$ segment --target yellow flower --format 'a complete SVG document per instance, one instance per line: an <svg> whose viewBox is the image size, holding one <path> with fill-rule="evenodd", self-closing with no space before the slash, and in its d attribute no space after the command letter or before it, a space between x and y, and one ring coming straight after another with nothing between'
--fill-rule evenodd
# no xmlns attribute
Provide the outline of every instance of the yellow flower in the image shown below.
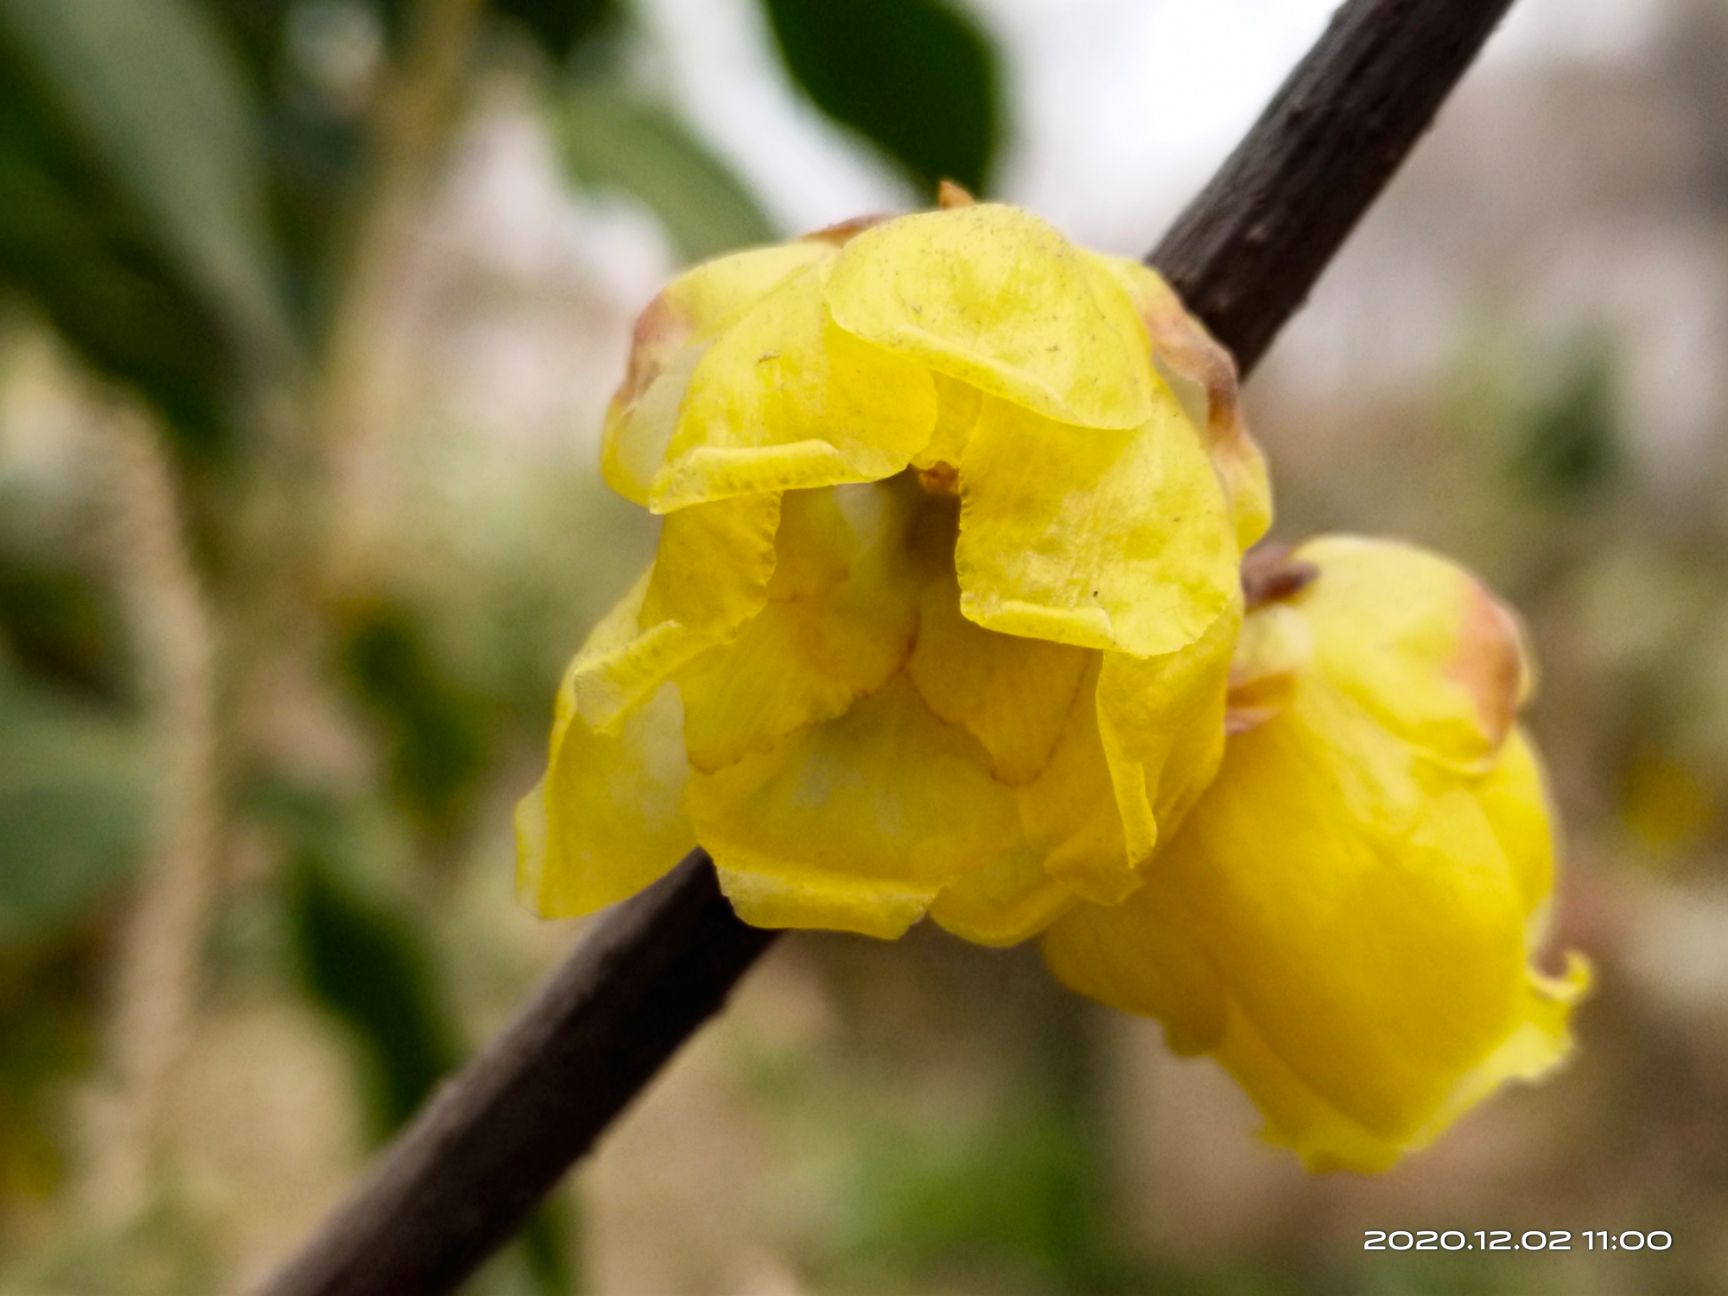
<svg viewBox="0 0 1728 1296"><path fill-rule="evenodd" d="M1462 570L1424 552L1389 542L1329 537L1304 546L1271 584L1276 598L1248 615L1231 698L1232 736L1219 775L1149 869L1146 885L1117 908L1077 908L1043 937L1048 965L1067 986L1113 1006L1160 1017L1173 1049L1216 1056L1264 1112L1267 1138L1295 1149L1310 1167L1383 1168L1425 1144L1505 1079L1536 1079L1567 1055L1569 1008L1587 986L1587 968L1575 955L1565 976L1551 979L1530 966L1553 885L1553 844L1540 769L1515 715L1529 687L1524 654L1514 619Z"/></svg>
<svg viewBox="0 0 1728 1296"><path fill-rule="evenodd" d="M1114 903L1140 884L1138 869L1211 779L1222 749L1224 694L1241 615L1238 558L1270 518L1265 468L1238 415L1234 367L1148 269L1080 250L1027 212L986 203L844 226L788 245L745 252L695 268L667 287L640 317L627 376L609 412L601 464L610 486L664 518L655 565L577 653L561 686L546 778L519 807L520 891L543 914L581 915L644 887L700 840L740 916L757 925L837 928L893 938L926 913L967 939L1004 944L1029 937L1082 897Z"/></svg>

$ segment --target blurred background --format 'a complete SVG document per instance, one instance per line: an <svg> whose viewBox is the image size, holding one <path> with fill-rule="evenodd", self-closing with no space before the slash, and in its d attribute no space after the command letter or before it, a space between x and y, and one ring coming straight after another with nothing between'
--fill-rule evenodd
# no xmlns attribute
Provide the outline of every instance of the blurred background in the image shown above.
<svg viewBox="0 0 1728 1296"><path fill-rule="evenodd" d="M258 1278L322 1213L439 1076L500 1024L578 933L514 907L509 809L542 761L551 695L564 658L651 551L651 522L598 486L596 434L636 310L686 261L870 211L927 205L940 176L1031 206L1095 247L1140 254L1222 157L1329 14L1321 0L0 0L0 1292L214 1294ZM1550 756L1570 838L1559 933L1600 967L1575 1066L1545 1090L1509 1092L1390 1175L1309 1177L1255 1140L1253 1111L1209 1063L1172 1060L1156 1027L1060 996L1028 950L994 954L920 932L896 948L845 937L788 939L474 1290L495 1294L1690 1292L1728 1289L1728 367L1728 5L1721 0L1526 0L1254 380L1248 411L1277 471L1282 538L1343 528L1406 535L1468 560L1528 613L1545 671L1532 722ZM1669 1229L1665 1255L1363 1255L1363 1228Z"/></svg>

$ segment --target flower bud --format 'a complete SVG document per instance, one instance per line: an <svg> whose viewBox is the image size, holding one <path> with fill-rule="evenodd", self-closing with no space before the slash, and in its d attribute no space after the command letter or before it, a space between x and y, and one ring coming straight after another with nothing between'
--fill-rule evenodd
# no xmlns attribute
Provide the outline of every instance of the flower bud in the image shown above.
<svg viewBox="0 0 1728 1296"><path fill-rule="evenodd" d="M1540 768L1515 716L1530 687L1525 655L1515 619L1461 569L1401 544L1333 536L1301 547L1286 572L1263 583L1270 600L1247 616L1231 693L1232 732L1219 774L1148 870L1146 884L1117 908L1075 908L1043 937L1049 967L1069 987L1118 1008L1160 1017L1176 1051L1214 1054L1264 1112L1268 1139L1295 1149L1311 1168L1380 1169L1427 1143L1503 1080L1540 1077L1569 1052L1568 1011L1589 980L1581 959L1556 979L1531 966L1553 884L1553 839Z"/></svg>

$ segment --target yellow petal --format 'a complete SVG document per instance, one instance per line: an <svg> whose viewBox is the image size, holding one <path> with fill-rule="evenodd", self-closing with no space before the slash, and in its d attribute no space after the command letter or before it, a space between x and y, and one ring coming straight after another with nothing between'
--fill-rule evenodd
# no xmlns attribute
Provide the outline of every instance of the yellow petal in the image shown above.
<svg viewBox="0 0 1728 1296"><path fill-rule="evenodd" d="M1120 288L1090 273L1080 253L1049 225L1024 211L994 203L914 215L877 225L848 242L827 281L827 299L836 324L856 336L1052 419L1097 428L1136 428L1150 416L1153 378L1132 306Z"/></svg>
<svg viewBox="0 0 1728 1296"><path fill-rule="evenodd" d="M1440 758L1481 769L1490 764L1510 731L1517 709L1529 692L1529 675L1521 633L1515 618L1464 570L1432 554L1394 542L1335 535L1300 546L1294 557L1317 565L1324 575L1293 598L1314 627L1316 666L1387 727Z"/></svg>
<svg viewBox="0 0 1728 1296"><path fill-rule="evenodd" d="M981 407L981 396L977 389L954 379L938 374L935 378L938 414L936 424L929 441L913 458L912 466L928 472L940 466L957 469Z"/></svg>
<svg viewBox="0 0 1728 1296"><path fill-rule="evenodd" d="M1513 873L1477 804L1463 791L1426 802L1402 838L1353 816L1333 785L1338 760L1321 734L1305 733L1287 714L1233 741L1218 780L1150 870L1145 886L1117 908L1087 910L1085 923L1049 938L1053 970L1073 988L1130 1009L1169 1012L1169 1000L1148 992L1205 961L1230 1007L1230 1028L1216 1040L1202 1037L1262 1107L1273 1139L1296 1148L1311 1164L1376 1169L1428 1141L1464 1108L1459 1096L1481 1097L1503 1078L1537 1075L1565 1055L1567 1040L1542 986L1525 967L1525 909ZM1175 970L1163 966L1163 949L1189 941Z"/></svg>
<svg viewBox="0 0 1728 1296"><path fill-rule="evenodd" d="M1018 842L1018 825L1012 795L989 774L987 754L973 737L933 717L903 675L831 721L804 728L770 751L750 755L712 774L693 773L686 804L699 837L725 872L728 887L753 903L743 916L764 925L837 928L886 937L902 933L946 883L1007 853Z"/></svg>
<svg viewBox="0 0 1728 1296"><path fill-rule="evenodd" d="M960 594L951 571L943 568L926 583L920 605L917 642L907 666L908 675L935 716L972 732L991 755L994 773L1002 782L1017 786L1031 782L1047 764L1074 703L1081 680L1094 654L1064 645L986 631L960 615Z"/></svg>
<svg viewBox="0 0 1728 1296"><path fill-rule="evenodd" d="M925 914L933 895L929 885L894 880L805 871L794 875L734 869L718 866L719 884L741 920L753 926L777 929L795 928L852 932L885 940L896 940Z"/></svg>
<svg viewBox="0 0 1728 1296"><path fill-rule="evenodd" d="M1088 254L1091 267L1125 291L1144 325L1155 367L1177 396L1194 425L1204 430L1208 452L1229 500L1241 550L1245 551L1265 535L1272 518L1270 483L1263 454L1247 430L1241 409L1237 368L1233 357L1186 310L1178 297L1159 275L1144 264L1122 258Z"/></svg>
<svg viewBox="0 0 1728 1296"><path fill-rule="evenodd" d="M1032 938L1076 905L1078 898L1074 892L1051 877L1044 869L1044 852L1028 845L1008 853L982 869L959 878L943 888L928 909L932 920L949 932L970 942L993 947L1008 947Z"/></svg>
<svg viewBox="0 0 1728 1296"><path fill-rule="evenodd" d="M937 419L933 377L921 366L862 341L834 326L822 301L822 265L794 275L731 322L697 363L681 405L677 424L650 492L650 506L661 513L731 496L877 480L898 473L929 440Z"/></svg>
<svg viewBox="0 0 1728 1296"><path fill-rule="evenodd" d="M1161 1016L1186 1046L1211 1052L1235 1075L1268 1118L1268 1137L1294 1148L1312 1167L1382 1168L1425 1143L1504 1080L1535 1078L1559 1063L1570 1049L1566 1013L1588 981L1581 964L1561 980L1545 977L1527 964L1552 877L1552 849L1538 767L1520 735L1475 763L1450 759L1464 713L1480 719L1469 683L1463 707L1436 705L1454 679L1460 610L1473 609L1478 589L1454 568L1396 545L1380 545L1371 565L1354 543L1328 541L1302 551L1321 571L1313 585L1254 617L1303 618L1313 652L1288 657L1295 679L1280 707L1255 727L1231 738L1218 776L1148 868L1144 885L1115 908L1081 908L1060 919L1044 940L1053 971L1069 985L1104 1002ZM1370 565L1392 629L1370 617L1356 582ZM1289 645L1295 638L1282 632L1248 641ZM1350 635L1378 635L1373 647L1349 646Z"/></svg>
<svg viewBox="0 0 1728 1296"><path fill-rule="evenodd" d="M906 661L916 630L919 580L906 536L921 493L907 481L787 493L776 547L781 556L766 605L729 644L704 653L677 674L685 706L685 736L690 761L698 768L710 772L772 745L804 725L838 716L859 698L881 687Z"/></svg>
<svg viewBox="0 0 1728 1296"><path fill-rule="evenodd" d="M1219 486L1194 432L1163 388L1154 418L1129 432L1089 429L1056 423L1001 401L987 400L965 450L961 467L962 518L956 560L964 615L991 630L1146 656L1170 653L1196 640L1239 598L1236 545Z"/></svg>
<svg viewBox="0 0 1728 1296"><path fill-rule="evenodd" d="M1147 862L1164 834L1173 832L1214 776L1223 753L1225 708L1232 653L1241 619L1235 605L1218 618L1196 642L1179 651L1150 659L1112 653L1104 656L1097 692L1098 731L1125 838L1127 870ZM1139 883L1137 877L1120 869L1073 872L1066 880L1100 903L1114 903Z"/></svg>
<svg viewBox="0 0 1728 1296"><path fill-rule="evenodd" d="M1172 1051L1187 1055L1215 1051L1223 1041L1230 1011L1224 988L1202 949L1191 938L1174 915L1159 915L1155 906L1137 896L1127 904L1111 907L1083 904L1058 919L1043 936L1040 948L1053 975L1069 989L1118 1009L1160 1019Z"/></svg>
<svg viewBox="0 0 1728 1296"><path fill-rule="evenodd" d="M774 538L780 510L779 497L765 494L694 506L665 518L652 570L590 637L571 665L570 688L575 705L588 724L601 731L611 730L672 673L710 647L731 641L741 626L763 607L775 561Z"/></svg>
<svg viewBox="0 0 1728 1296"><path fill-rule="evenodd" d="M1522 729L1515 728L1491 769L1475 786L1476 794L1505 853L1516 869L1516 882L1528 916L1543 911L1554 887L1556 848L1552 814L1543 771L1535 749Z"/></svg>
<svg viewBox="0 0 1728 1296"><path fill-rule="evenodd" d="M516 816L518 847L517 890L522 901L542 916L557 918L585 915L643 889L668 871L696 842L681 804L688 773L680 735L680 713L676 691L666 686L634 711L615 734L594 733L576 713L567 689L560 691L561 723L554 732L547 775L518 805Z"/></svg>
<svg viewBox="0 0 1728 1296"><path fill-rule="evenodd" d="M633 502L646 507L653 478L662 465L686 389L697 364L716 335L742 311L796 273L832 256L834 250L819 243L800 242L745 251L702 264L685 272L652 300L636 322L626 377L609 406L602 446L602 472L609 486Z"/></svg>

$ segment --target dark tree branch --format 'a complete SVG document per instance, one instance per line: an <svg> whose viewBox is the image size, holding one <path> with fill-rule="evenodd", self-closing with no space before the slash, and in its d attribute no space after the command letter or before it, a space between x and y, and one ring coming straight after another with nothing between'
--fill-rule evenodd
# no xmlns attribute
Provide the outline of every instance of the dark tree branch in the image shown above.
<svg viewBox="0 0 1728 1296"><path fill-rule="evenodd" d="M740 923L720 892L710 858L698 848L657 885L617 908L595 926L504 1032L436 1093L408 1129L399 1135L352 1199L340 1206L295 1258L260 1290L264 1296L432 1294L452 1290L513 1234L537 1204L686 1039L721 1008L731 989L778 934Z"/></svg>
<svg viewBox="0 0 1728 1296"><path fill-rule="evenodd" d="M263 1296L353 1296L448 1292L503 1243L689 1036L722 1006L731 989L775 936L740 923L720 893L708 857L698 849L660 883L600 921L508 1029L440 1090L358 1189L263 1289ZM1150 257L1247 371L1301 302L1327 262L1425 128L1512 0L1350 0L1227 163Z"/></svg>
<svg viewBox="0 0 1728 1296"><path fill-rule="evenodd" d="M1513 1L1509 0L1353 0L1337 12L1327 32L1289 77L1250 132L1146 260L1163 272L1190 308L1235 355L1244 375L1255 366L1285 322L1298 310L1327 264L1411 150Z"/></svg>

